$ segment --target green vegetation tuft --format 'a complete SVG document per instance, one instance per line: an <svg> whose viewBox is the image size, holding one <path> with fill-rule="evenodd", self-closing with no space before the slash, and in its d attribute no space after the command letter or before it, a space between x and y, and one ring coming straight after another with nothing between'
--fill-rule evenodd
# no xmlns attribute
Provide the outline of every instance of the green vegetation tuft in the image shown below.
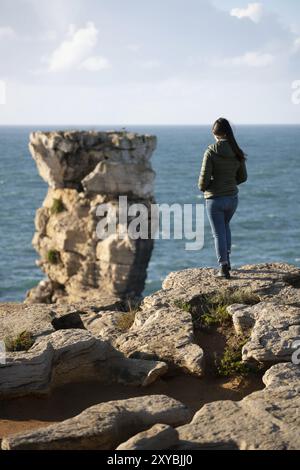
<svg viewBox="0 0 300 470"><path fill-rule="evenodd" d="M193 317L195 327L204 328L210 328L214 326L224 326L231 324L231 316L226 309L231 305L237 303L251 305L256 305L261 299L248 288L242 288L234 291L224 288L219 291L219 292L202 296L195 301L194 300L195 305L181 300L176 300L172 303L177 307L186 312L190 313Z"/></svg>
<svg viewBox="0 0 300 470"><path fill-rule="evenodd" d="M223 288L216 293L210 294L204 294L192 300L192 302L185 302L182 300L176 300L172 303L182 310L190 313L193 319L194 329L206 332L210 334L216 330L226 341L226 348L214 353L215 359L213 368L216 372L218 376L227 377L239 377L243 378L251 373L259 373L261 370L259 364L249 364L242 361L242 349L248 340L248 338L237 337L234 331L232 323L232 318L228 311L229 305L238 304L254 305L260 302L260 298L248 288L241 288L236 290Z"/></svg>
<svg viewBox="0 0 300 470"><path fill-rule="evenodd" d="M33 346L34 342L31 332L23 331L18 335L14 338L6 338L4 342L7 351L12 352L27 351Z"/></svg>
<svg viewBox="0 0 300 470"><path fill-rule="evenodd" d="M248 288L244 288L233 291L224 288L218 292L204 297L204 301L202 307L202 313L199 321L202 326L208 328L214 326L225 326L231 324L231 316L227 310L229 306L237 303L251 305L257 304L261 299Z"/></svg>
<svg viewBox="0 0 300 470"><path fill-rule="evenodd" d="M250 305L254 305L260 302L259 296L252 292L250 288L242 288L231 291L225 288L224 288L219 291L211 296L209 300L212 304L224 305L228 306L237 303Z"/></svg>
<svg viewBox="0 0 300 470"><path fill-rule="evenodd" d="M58 264L60 261L60 255L58 251L54 250L49 250L47 254L47 259L50 264Z"/></svg>
<svg viewBox="0 0 300 470"><path fill-rule="evenodd" d="M52 206L50 210L51 214L58 214L66 210L64 205L61 199L54 199L53 202Z"/></svg>
<svg viewBox="0 0 300 470"><path fill-rule="evenodd" d="M209 313L203 314L201 320L204 326L209 327L216 325L223 325L230 324L231 322L231 316L227 311L227 306L225 305L217 305L217 306L210 309Z"/></svg>
<svg viewBox="0 0 300 470"><path fill-rule="evenodd" d="M191 313L192 313L192 307L190 303L184 302L180 300L175 300L173 303L176 307L186 312Z"/></svg>
<svg viewBox="0 0 300 470"><path fill-rule="evenodd" d="M251 368L248 364L242 361L242 349L248 340L249 339L244 339L239 341L233 345L227 345L222 358L216 362L217 371L220 376L225 377L229 377L238 376L243 377L247 375L251 372Z"/></svg>

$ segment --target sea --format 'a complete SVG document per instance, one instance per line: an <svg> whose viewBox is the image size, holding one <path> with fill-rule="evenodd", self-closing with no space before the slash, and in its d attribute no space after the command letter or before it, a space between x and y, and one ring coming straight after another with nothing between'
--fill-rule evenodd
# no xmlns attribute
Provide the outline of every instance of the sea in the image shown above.
<svg viewBox="0 0 300 470"><path fill-rule="evenodd" d="M237 139L247 155L248 181L239 188L239 206L231 223L232 233L232 266L237 267L247 264L282 262L300 266L300 126L254 126L236 126L235 130ZM35 263L38 257L31 244L34 231L34 218L36 210L40 207L47 192L47 185L38 174L36 166L28 150L29 132L40 130L80 129L85 130L121 130L124 126L109 125L105 126L84 126L80 127L62 126L0 127L0 301L23 301L27 291L45 277ZM126 130L157 135L158 147L152 158L153 167L156 172L155 194L157 203L204 205L204 199L197 186L204 151L213 141L210 126L128 126ZM170 272L194 267L217 267L214 245L207 218L205 213L205 226L204 247L195 251L186 250L186 239L157 240L148 269L148 276L144 296L161 288L162 282Z"/></svg>

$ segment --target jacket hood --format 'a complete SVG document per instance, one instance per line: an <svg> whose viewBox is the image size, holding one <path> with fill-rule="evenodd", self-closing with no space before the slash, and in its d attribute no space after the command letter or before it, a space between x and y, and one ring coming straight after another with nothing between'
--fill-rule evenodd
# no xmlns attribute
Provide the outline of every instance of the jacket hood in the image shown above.
<svg viewBox="0 0 300 470"><path fill-rule="evenodd" d="M236 156L231 147L228 141L224 140L225 141L219 141L209 146L209 149L219 156L227 157L236 157Z"/></svg>

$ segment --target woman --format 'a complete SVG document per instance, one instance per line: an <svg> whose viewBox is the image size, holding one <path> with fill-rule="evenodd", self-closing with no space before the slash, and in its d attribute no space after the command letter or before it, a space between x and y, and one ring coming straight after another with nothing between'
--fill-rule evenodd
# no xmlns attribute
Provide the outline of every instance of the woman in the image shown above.
<svg viewBox="0 0 300 470"><path fill-rule="evenodd" d="M227 119L221 118L215 122L212 130L216 143L209 146L205 152L198 184L199 188L204 194L206 202L206 208L214 239L217 258L220 266L220 270L217 276L223 278L230 279L230 269L231 237L230 222L238 206L238 193L239 191L237 186L247 181L247 177L246 158L244 153L238 145L230 124Z"/></svg>

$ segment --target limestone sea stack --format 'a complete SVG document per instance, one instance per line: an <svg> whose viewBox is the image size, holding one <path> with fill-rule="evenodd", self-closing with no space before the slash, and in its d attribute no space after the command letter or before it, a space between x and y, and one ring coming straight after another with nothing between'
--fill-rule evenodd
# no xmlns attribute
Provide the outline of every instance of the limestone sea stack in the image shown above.
<svg viewBox="0 0 300 470"><path fill-rule="evenodd" d="M118 229L126 230L134 218L130 209L133 204L142 204L149 209L155 203L154 194L155 173L152 168L150 159L156 147L156 137L126 132L64 131L59 132L35 132L30 135L30 151L36 163L40 175L50 186L42 207L37 210L35 221L36 230L32 244L41 257L37 262L48 278L27 293L26 303L69 303L94 298L110 298L121 299L140 296L144 288L148 265L153 248L153 241L151 237L134 239L128 234L121 238L118 234ZM108 214L116 220L117 232L103 239L97 235L97 224ZM127 196L127 211L125 222L119 218L119 196ZM96 209L105 203L107 211L99 217ZM151 210L148 210L148 222L151 227Z"/></svg>

